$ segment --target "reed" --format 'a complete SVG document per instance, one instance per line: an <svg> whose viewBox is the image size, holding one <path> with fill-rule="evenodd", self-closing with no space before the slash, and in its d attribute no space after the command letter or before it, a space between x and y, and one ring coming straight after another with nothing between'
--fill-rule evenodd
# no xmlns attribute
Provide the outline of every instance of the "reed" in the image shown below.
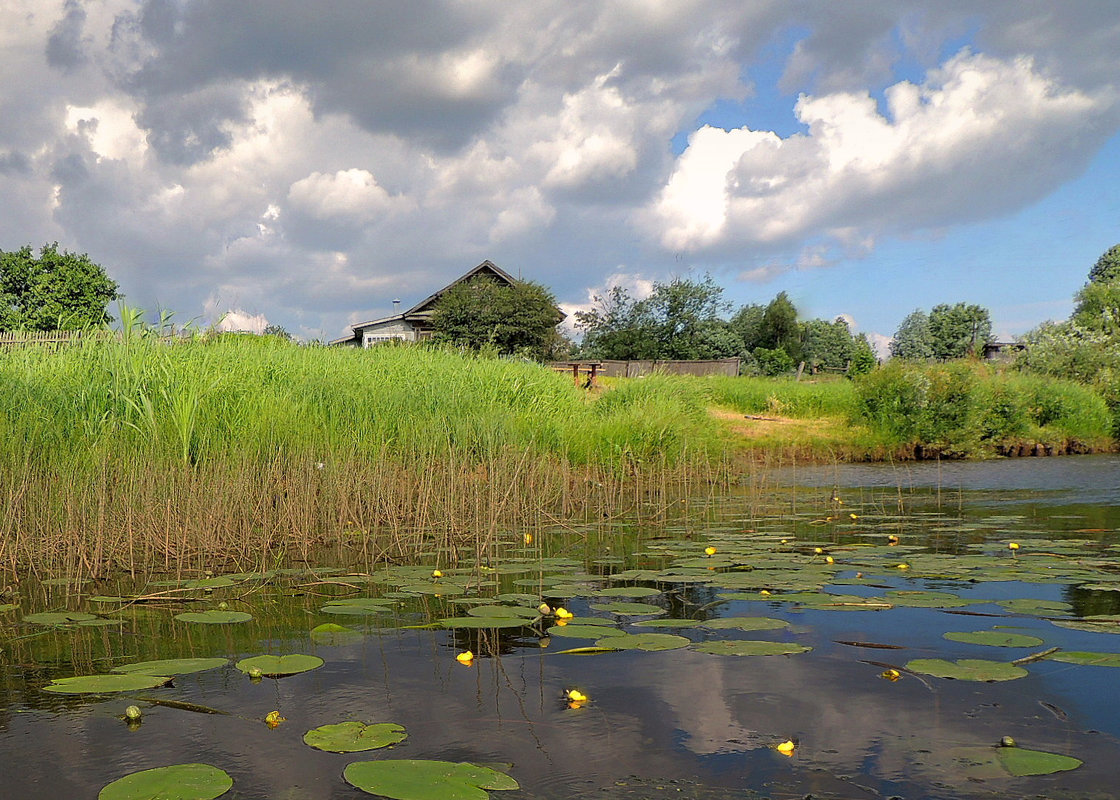
<svg viewBox="0 0 1120 800"><path fill-rule="evenodd" d="M0 570L83 576L237 566L246 570L311 556L325 547L350 548L372 559L408 557L422 536L455 554L484 552L502 531L584 516L658 512L674 494L699 491L730 479L717 424L705 414L705 396L679 380L637 382L597 396L577 390L566 377L534 364L489 360L436 349L388 347L366 350L301 347L267 337L227 336L171 344L127 330L121 339L53 350L26 347L3 354L0 367Z"/></svg>

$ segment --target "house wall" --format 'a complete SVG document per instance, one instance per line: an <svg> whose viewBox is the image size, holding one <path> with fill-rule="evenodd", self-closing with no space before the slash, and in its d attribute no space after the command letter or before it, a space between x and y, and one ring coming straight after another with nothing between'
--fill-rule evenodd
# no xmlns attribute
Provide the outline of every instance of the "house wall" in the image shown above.
<svg viewBox="0 0 1120 800"><path fill-rule="evenodd" d="M402 320L394 320L388 322L362 328L362 347L368 347L380 343L393 340L412 342L417 340L416 330L408 323Z"/></svg>

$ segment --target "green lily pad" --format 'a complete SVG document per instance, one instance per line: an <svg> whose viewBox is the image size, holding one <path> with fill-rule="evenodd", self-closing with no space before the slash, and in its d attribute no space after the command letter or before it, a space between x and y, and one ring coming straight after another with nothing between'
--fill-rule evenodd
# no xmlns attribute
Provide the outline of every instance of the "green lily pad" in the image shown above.
<svg viewBox="0 0 1120 800"><path fill-rule="evenodd" d="M1001 647L1033 647L1042 644L1043 640L1034 636L992 630L990 631L960 632L948 632L942 635L947 640L965 643Z"/></svg>
<svg viewBox="0 0 1120 800"><path fill-rule="evenodd" d="M142 690L161 686L171 681L170 676L157 676L142 674L117 674L77 676L53 680L50 685L43 687L42 691L63 694L95 694Z"/></svg>
<svg viewBox="0 0 1120 800"><path fill-rule="evenodd" d="M382 604L329 603L320 608L320 612L335 615L368 616L383 614L389 612L390 608Z"/></svg>
<svg viewBox="0 0 1120 800"><path fill-rule="evenodd" d="M986 682L1012 680L1026 676L1029 672L1020 666L1006 662L972 659L963 659L955 662L941 659L917 659L906 663L906 668L914 672L945 678Z"/></svg>
<svg viewBox="0 0 1120 800"><path fill-rule="evenodd" d="M98 795L98 800L212 800L226 793L233 786L233 780L226 772L210 765L198 763L190 763L145 770L127 775L105 786Z"/></svg>
<svg viewBox="0 0 1120 800"><path fill-rule="evenodd" d="M344 780L362 791L394 800L488 800L488 790L512 790L520 788L516 781L502 772L473 764L422 760L382 760L350 763L344 770Z"/></svg>
<svg viewBox="0 0 1120 800"><path fill-rule="evenodd" d="M663 618L640 621L631 624L635 627L664 628L687 628L700 626L703 621L695 619L669 618Z"/></svg>
<svg viewBox="0 0 1120 800"><path fill-rule="evenodd" d="M700 652L717 655L752 656L781 655L788 655L809 652L812 648L807 646L789 643L752 640L726 640L706 642L701 644L693 645L692 649Z"/></svg>
<svg viewBox="0 0 1120 800"><path fill-rule="evenodd" d="M635 602L628 603L624 602L616 602L605 604L591 604L590 608L594 610L607 612L620 615L662 615L667 612L659 606L650 604Z"/></svg>
<svg viewBox="0 0 1120 800"><path fill-rule="evenodd" d="M1070 613L1073 609L1072 605L1066 602L1041 600L1029 598L1019 598L1017 599L996 601L998 605L1014 613L1028 614L1038 616L1050 616Z"/></svg>
<svg viewBox="0 0 1120 800"><path fill-rule="evenodd" d="M189 674L225 666L229 661L224 658L185 658L183 659L170 659L149 661L123 665L113 668L111 672L124 674L163 675L167 676Z"/></svg>
<svg viewBox="0 0 1120 800"><path fill-rule="evenodd" d="M303 740L307 745L323 751L339 753L357 752L377 749L396 744L405 739L407 735L403 727L394 723L384 723L368 724L358 721L350 721L336 724L322 726L309 731L304 735Z"/></svg>
<svg viewBox="0 0 1120 800"><path fill-rule="evenodd" d="M547 633L551 636L558 636L566 638L582 638L597 639L606 636L611 636L613 631L613 635L618 636L625 635L622 631L599 625L575 624L570 624L562 626L558 625L548 628Z"/></svg>
<svg viewBox="0 0 1120 800"><path fill-rule="evenodd" d="M597 646L608 647L621 650L632 649L647 651L664 651L684 648L691 644L691 640L685 637L671 634L657 633L624 634L604 637L597 642Z"/></svg>
<svg viewBox="0 0 1120 800"><path fill-rule="evenodd" d="M997 751L997 756L1002 767L1013 776L1019 777L1045 775L1075 769L1083 764L1081 760L1068 756L1037 751L1016 747L999 747Z"/></svg>
<svg viewBox="0 0 1120 800"><path fill-rule="evenodd" d="M311 629L310 634L312 641L318 644L331 645L340 645L352 642L362 638L362 633L335 623L323 623Z"/></svg>
<svg viewBox="0 0 1120 800"><path fill-rule="evenodd" d="M634 587L615 587L599 590L592 593L594 597L631 597L635 598L644 597L650 597L662 594L660 590L648 587L632 586Z"/></svg>
<svg viewBox="0 0 1120 800"><path fill-rule="evenodd" d="M297 654L281 655L264 655L247 658L236 663L237 669L247 674L255 667L261 670L262 675L270 677L280 677L302 673L321 667L324 663L323 659L316 656Z"/></svg>
<svg viewBox="0 0 1120 800"><path fill-rule="evenodd" d="M22 618L23 622L27 623L54 626L75 624L80 622L89 621L97 619L96 615L83 612L42 612L27 615Z"/></svg>
<svg viewBox="0 0 1120 800"><path fill-rule="evenodd" d="M537 609L504 605L482 605L466 609L466 613L471 616L484 617L497 617L518 618L524 620L533 620L542 615Z"/></svg>
<svg viewBox="0 0 1120 800"><path fill-rule="evenodd" d="M1047 656L1047 660L1083 665L1090 665L1114 667L1120 667L1120 653L1107 653L1076 651L1061 651Z"/></svg>
<svg viewBox="0 0 1120 800"><path fill-rule="evenodd" d="M186 612L175 615L175 619L184 622L207 624L228 624L245 622L252 619L252 615L246 612L218 610L209 610L198 612Z"/></svg>
<svg viewBox="0 0 1120 800"><path fill-rule="evenodd" d="M717 630L736 630L747 631L774 630L788 627L789 623L782 620L764 617L724 617L702 621L701 626L708 629Z"/></svg>
<svg viewBox="0 0 1120 800"><path fill-rule="evenodd" d="M1114 615L1097 615L1075 620L1051 620L1051 624L1065 628L1099 633L1120 634L1120 616Z"/></svg>
<svg viewBox="0 0 1120 800"><path fill-rule="evenodd" d="M444 618L437 621L440 626L450 629L487 629L523 627L530 624L530 620L518 617L505 616L491 617L466 617Z"/></svg>

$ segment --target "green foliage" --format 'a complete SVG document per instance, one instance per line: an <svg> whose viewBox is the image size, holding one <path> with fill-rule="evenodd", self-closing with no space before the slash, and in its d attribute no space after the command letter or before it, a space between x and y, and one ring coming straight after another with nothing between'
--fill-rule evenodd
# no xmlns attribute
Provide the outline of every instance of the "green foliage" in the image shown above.
<svg viewBox="0 0 1120 800"><path fill-rule="evenodd" d="M577 312L577 326L585 332L582 353L587 357L628 360L635 359L710 359L737 356L742 349L742 343L734 328L721 317L730 308L722 298L723 290L708 275L703 280L675 279L667 283L656 283L650 296L643 300L635 300L621 287L613 287L606 296L597 296L592 311Z"/></svg>
<svg viewBox="0 0 1120 800"><path fill-rule="evenodd" d="M867 374L877 366L878 359L866 335L862 333L854 338L850 366L848 372L848 376Z"/></svg>
<svg viewBox="0 0 1120 800"><path fill-rule="evenodd" d="M482 277L455 285L438 299L432 316L433 340L477 351L492 349L503 355L518 354L541 360L552 360L561 344L555 327L563 318L556 308L555 299L549 290L534 282L520 281L508 286L489 278Z"/></svg>
<svg viewBox="0 0 1120 800"><path fill-rule="evenodd" d="M43 245L36 257L29 245L12 252L0 252L0 330L26 330L30 331L73 330L107 325L112 319L106 310L108 304L119 297L117 284L108 277L104 269L86 255L58 251L58 243Z"/></svg>
<svg viewBox="0 0 1120 800"><path fill-rule="evenodd" d="M1089 283L1080 290L1076 296L1077 303L1071 322L1081 328L1092 331L1101 331L1120 341L1120 278L1110 281L1101 280Z"/></svg>
<svg viewBox="0 0 1120 800"><path fill-rule="evenodd" d="M980 306L960 302L954 305L940 304L932 309L929 316L929 327L930 345L933 357L942 360L948 360L978 354L991 339L991 325L988 311Z"/></svg>
<svg viewBox="0 0 1120 800"><path fill-rule="evenodd" d="M892 357L910 360L925 360L933 357L933 349L929 323L929 316L923 311L919 309L912 312L904 319L895 333L890 346L890 350Z"/></svg>
<svg viewBox="0 0 1120 800"><path fill-rule="evenodd" d="M852 382L844 380L814 382L785 380L779 381L761 378L733 378L714 376L703 380L713 402L721 406L729 407L743 414L760 415L779 415L796 418L851 417L857 414L856 393Z"/></svg>
<svg viewBox="0 0 1120 800"><path fill-rule="evenodd" d="M801 327L802 347L802 358L812 373L822 368L837 370L846 368L854 357L855 343L847 323L842 317L830 322L818 318L804 322Z"/></svg>
<svg viewBox="0 0 1120 800"><path fill-rule="evenodd" d="M947 456L983 455L1000 444L1020 440L1097 443L1108 438L1110 421L1106 402L1093 390L1070 381L996 373L983 366L960 362L920 365L892 360L886 366L856 380L859 417L894 442L919 445Z"/></svg>
<svg viewBox="0 0 1120 800"><path fill-rule="evenodd" d="M743 343L744 348L748 351L762 345L761 337L762 325L766 307L758 304L749 304L740 307L729 321L731 328Z"/></svg>
<svg viewBox="0 0 1120 800"><path fill-rule="evenodd" d="M752 354L758 365L759 369L763 375L774 377L793 371L795 364L794 360L786 350L780 347L772 349L761 347L756 347Z"/></svg>
<svg viewBox="0 0 1120 800"><path fill-rule="evenodd" d="M1116 244L1101 255L1090 271L1089 278L1090 283L1108 283L1120 281L1120 244Z"/></svg>
<svg viewBox="0 0 1120 800"><path fill-rule="evenodd" d="M767 306L763 314L758 336L759 346L770 350L783 349L794 363L800 360L801 353L800 338L800 329L797 319L797 310L785 292L780 292Z"/></svg>

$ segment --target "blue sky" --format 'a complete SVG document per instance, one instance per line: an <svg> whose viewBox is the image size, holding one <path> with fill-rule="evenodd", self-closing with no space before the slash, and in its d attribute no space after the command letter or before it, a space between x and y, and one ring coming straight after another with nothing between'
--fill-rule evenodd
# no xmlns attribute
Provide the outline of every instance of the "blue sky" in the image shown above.
<svg viewBox="0 0 1120 800"><path fill-rule="evenodd" d="M320 6L283 0L8 0L0 11L0 90L0 250L56 241L105 265L132 304L254 331L275 322L306 338L335 338L353 323L391 313L393 298L416 302L485 259L551 288L565 309L575 313L614 284L640 294L657 281L710 272L736 306L788 292L805 317L844 317L881 345L912 310L961 301L989 307L998 336L1018 335L1047 319L1064 318L1096 257L1120 240L1120 67L1120 16L1107 0L1076 3L782 0L549 0L513 5L492 0L420 0L405 4L336 3Z"/></svg>

